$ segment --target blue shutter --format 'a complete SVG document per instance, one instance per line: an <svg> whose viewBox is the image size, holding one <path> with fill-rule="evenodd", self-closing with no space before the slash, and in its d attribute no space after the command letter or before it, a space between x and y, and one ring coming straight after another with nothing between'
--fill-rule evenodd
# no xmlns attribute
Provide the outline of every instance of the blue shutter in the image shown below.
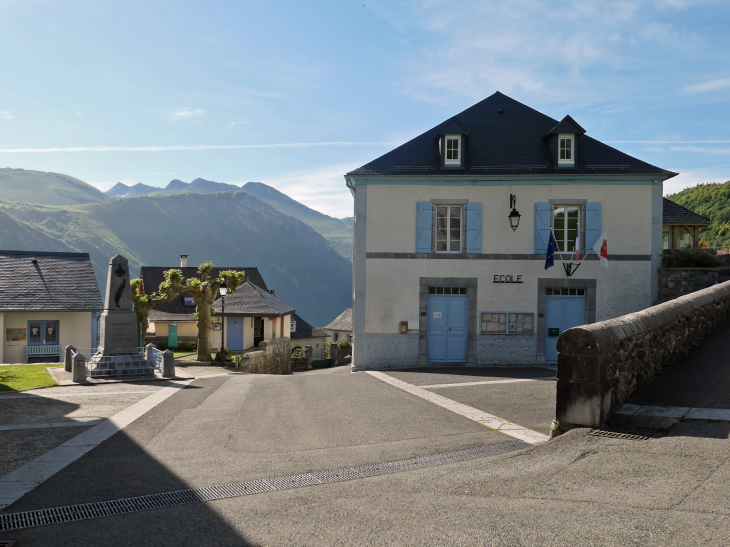
<svg viewBox="0 0 730 547"><path fill-rule="evenodd" d="M585 250L590 249L590 247L594 245L601 234L602 230L602 210L601 203L586 203L586 217L585 240ZM596 254L592 250L590 254Z"/></svg>
<svg viewBox="0 0 730 547"><path fill-rule="evenodd" d="M535 203L535 217L534 240L534 250L535 254L546 254L548 245L551 225L551 207L549 203Z"/></svg>
<svg viewBox="0 0 730 547"><path fill-rule="evenodd" d="M467 229L466 234L466 253L482 253L482 203L474 202L476 203L467 203L466 208L467 215L466 216Z"/></svg>
<svg viewBox="0 0 730 547"><path fill-rule="evenodd" d="M417 202L417 215L416 238L416 253L432 253L432 206L431 202Z"/></svg>

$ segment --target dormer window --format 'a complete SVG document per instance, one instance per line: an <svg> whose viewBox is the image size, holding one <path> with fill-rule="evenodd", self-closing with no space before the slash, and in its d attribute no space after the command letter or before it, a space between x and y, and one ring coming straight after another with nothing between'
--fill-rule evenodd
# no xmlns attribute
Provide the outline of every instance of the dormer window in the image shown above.
<svg viewBox="0 0 730 547"><path fill-rule="evenodd" d="M445 137L446 143L446 152L445 165L460 165L460 143L461 137L458 135L450 135Z"/></svg>
<svg viewBox="0 0 730 547"><path fill-rule="evenodd" d="M559 142L559 150L558 165L574 166L574 151L573 149L574 135L560 134L558 138Z"/></svg>

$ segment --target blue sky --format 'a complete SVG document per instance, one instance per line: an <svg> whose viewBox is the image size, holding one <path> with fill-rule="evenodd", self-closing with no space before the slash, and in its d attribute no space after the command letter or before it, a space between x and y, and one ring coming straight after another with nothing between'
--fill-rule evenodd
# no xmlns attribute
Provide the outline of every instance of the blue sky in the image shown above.
<svg viewBox="0 0 730 547"><path fill-rule="evenodd" d="M0 166L60 172L77 177L106 190L118 181L164 186L173 178L190 181L197 177L238 184L253 181L265 182L318 210L337 217L352 216L352 201L341 176L499 90L557 119L569 113L594 137L648 162L682 173L665 185L665 193L698 183L730 180L730 2L694 0L619 1L435 0L422 2L399 0L275 1L67 1L0 0Z"/></svg>

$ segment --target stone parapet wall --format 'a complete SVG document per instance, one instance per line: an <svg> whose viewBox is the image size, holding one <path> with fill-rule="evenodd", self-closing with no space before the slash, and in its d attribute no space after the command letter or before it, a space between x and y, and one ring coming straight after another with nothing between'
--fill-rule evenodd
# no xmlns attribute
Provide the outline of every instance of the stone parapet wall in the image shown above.
<svg viewBox="0 0 730 547"><path fill-rule="evenodd" d="M418 365L418 334L397 334L375 333L364 333L358 337L357 344L353 344L353 356L352 360L353 370L373 370L395 368L414 367Z"/></svg>
<svg viewBox="0 0 730 547"><path fill-rule="evenodd" d="M714 285L718 282L719 268L682 267L684 268L660 268L657 270L658 276L658 300L661 301L700 290Z"/></svg>
<svg viewBox="0 0 730 547"><path fill-rule="evenodd" d="M522 334L510 335L497 335L480 335L477 342L477 364L482 365L528 365L535 364L536 360L536 352L537 348L535 335L526 335Z"/></svg>
<svg viewBox="0 0 730 547"><path fill-rule="evenodd" d="M692 344L699 340L719 322L730 315L730 282L726 282L675 299L638 312L601 322L568 329L561 334L557 342L558 355L556 421L559 428L565 430L575 426L596 427L603 425L612 411L624 403L636 389L689 349Z"/></svg>
<svg viewBox="0 0 730 547"><path fill-rule="evenodd" d="M291 350L289 338L278 338L262 341L259 345L260 351L249 352L243 355L241 361L241 366L249 372L256 374L291 374L292 370Z"/></svg>

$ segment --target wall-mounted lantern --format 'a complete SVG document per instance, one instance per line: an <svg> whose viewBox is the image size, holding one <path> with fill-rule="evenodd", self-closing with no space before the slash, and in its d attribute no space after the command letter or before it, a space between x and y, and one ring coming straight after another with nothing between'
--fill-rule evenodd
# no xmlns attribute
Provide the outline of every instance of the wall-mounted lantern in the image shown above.
<svg viewBox="0 0 730 547"><path fill-rule="evenodd" d="M508 217L509 222L511 227L514 232L517 228L518 227L521 216L519 212L515 209L516 203L516 196L510 193L510 206L512 209Z"/></svg>

